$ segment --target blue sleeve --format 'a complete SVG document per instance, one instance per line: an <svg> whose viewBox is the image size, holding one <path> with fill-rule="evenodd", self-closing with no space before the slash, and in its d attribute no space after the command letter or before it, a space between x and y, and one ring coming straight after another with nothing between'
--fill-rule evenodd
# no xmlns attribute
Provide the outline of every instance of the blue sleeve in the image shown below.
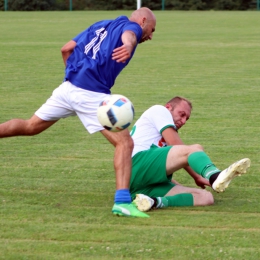
<svg viewBox="0 0 260 260"><path fill-rule="evenodd" d="M73 41L78 42L78 41L81 37L84 33L85 35L85 33L87 30L87 29L83 31L72 39Z"/></svg>
<svg viewBox="0 0 260 260"><path fill-rule="evenodd" d="M134 32L137 38L137 42L140 42L142 35L142 29L139 24L138 24L134 22L131 22L127 23L124 27L123 32L128 31L126 30L132 31Z"/></svg>

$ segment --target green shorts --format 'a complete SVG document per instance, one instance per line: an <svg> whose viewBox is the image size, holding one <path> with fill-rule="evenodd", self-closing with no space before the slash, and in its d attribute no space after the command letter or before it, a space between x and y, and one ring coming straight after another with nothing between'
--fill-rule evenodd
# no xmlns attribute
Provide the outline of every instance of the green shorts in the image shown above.
<svg viewBox="0 0 260 260"><path fill-rule="evenodd" d="M136 194L144 194L150 197L162 197L166 195L175 185L175 184L171 182L172 176L173 175L167 176L166 171L166 162L168 153L172 146L162 147L163 148L154 147L148 150L143 151L136 154L132 159L132 172L130 184L130 192L133 200Z"/></svg>

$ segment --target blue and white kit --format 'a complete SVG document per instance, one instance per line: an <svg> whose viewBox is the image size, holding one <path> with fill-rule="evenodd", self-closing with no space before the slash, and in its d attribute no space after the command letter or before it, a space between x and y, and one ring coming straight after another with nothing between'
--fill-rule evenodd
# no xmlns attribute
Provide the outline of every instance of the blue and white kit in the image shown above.
<svg viewBox="0 0 260 260"><path fill-rule="evenodd" d="M125 16L121 16L113 20L104 20L94 24L72 39L77 43L72 53L68 58L66 62L65 76L64 81L60 86L53 91L52 96L34 113L41 119L47 121L54 121L71 116L77 115L90 134L104 129L98 121L96 112L100 102L112 92L110 90L114 84L116 78L123 69L130 61L135 51L136 47L133 50L130 58L124 63L119 63L111 59L113 50L123 45L121 38L122 34L126 31L131 31L135 33L138 42L140 42L142 35L142 29L139 24L132 22Z"/></svg>
<svg viewBox="0 0 260 260"><path fill-rule="evenodd" d="M112 59L112 54L114 49L123 45L122 44L121 35L126 31L133 31L136 35L138 43L141 39L142 35L142 29L137 23L129 21L129 19L125 16L121 16L114 20L105 20L96 23L81 33L73 39L77 44L73 52L68 59L65 74L65 80L69 80L74 85L81 88L96 92L110 94L110 89L114 84L116 78L123 68L128 64L134 53L135 49L133 51L130 59L124 63L119 63L113 60Z"/></svg>

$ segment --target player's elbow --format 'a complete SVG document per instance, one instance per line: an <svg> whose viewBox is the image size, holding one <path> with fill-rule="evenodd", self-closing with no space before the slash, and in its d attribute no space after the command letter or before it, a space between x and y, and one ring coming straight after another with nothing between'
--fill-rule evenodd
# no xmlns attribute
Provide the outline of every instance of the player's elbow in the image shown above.
<svg viewBox="0 0 260 260"><path fill-rule="evenodd" d="M121 39L123 43L123 44L131 46L133 49L137 44L137 39L135 33L131 31L125 31L122 35Z"/></svg>
<svg viewBox="0 0 260 260"><path fill-rule="evenodd" d="M64 45L61 49L61 53L71 53L74 49L76 45L76 42L72 40L70 41Z"/></svg>

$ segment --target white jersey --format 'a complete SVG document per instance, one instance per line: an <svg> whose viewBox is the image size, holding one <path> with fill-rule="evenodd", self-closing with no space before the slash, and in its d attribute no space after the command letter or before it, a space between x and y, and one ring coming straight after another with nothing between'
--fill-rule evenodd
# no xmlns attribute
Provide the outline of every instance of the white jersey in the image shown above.
<svg viewBox="0 0 260 260"><path fill-rule="evenodd" d="M167 128L172 127L175 129L177 129L175 125L171 114L169 110L165 106L159 105L154 105L144 112L141 116L136 122L131 132L132 137L134 142L134 147L132 157L138 152L150 149L153 146L162 147L167 145L165 141L162 136L162 132Z"/></svg>

